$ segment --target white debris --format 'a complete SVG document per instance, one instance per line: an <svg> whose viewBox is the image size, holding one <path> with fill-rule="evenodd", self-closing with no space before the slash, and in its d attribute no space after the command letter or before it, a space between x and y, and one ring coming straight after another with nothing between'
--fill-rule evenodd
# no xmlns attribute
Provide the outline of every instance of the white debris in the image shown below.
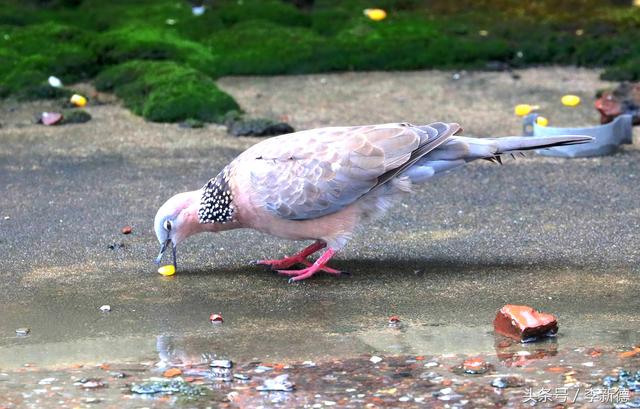
<svg viewBox="0 0 640 409"><path fill-rule="evenodd" d="M372 356L369 361L375 364L376 364L382 361L384 359L378 356Z"/></svg>
<svg viewBox="0 0 640 409"><path fill-rule="evenodd" d="M196 6L192 7L192 12L194 16L200 16L204 14L206 10L206 9L204 5L200 6Z"/></svg>
<svg viewBox="0 0 640 409"><path fill-rule="evenodd" d="M110 312L111 310L111 309L110 305L101 305L103 306L99 307L100 311L103 312Z"/></svg>
<svg viewBox="0 0 640 409"><path fill-rule="evenodd" d="M48 83L53 87L58 88L62 87L63 85L60 79L54 76L50 76L48 79Z"/></svg>
<svg viewBox="0 0 640 409"><path fill-rule="evenodd" d="M293 391L295 385L288 380L288 374L284 374L276 377L272 379L266 379L262 385L255 388L259 391L276 391L289 392Z"/></svg>

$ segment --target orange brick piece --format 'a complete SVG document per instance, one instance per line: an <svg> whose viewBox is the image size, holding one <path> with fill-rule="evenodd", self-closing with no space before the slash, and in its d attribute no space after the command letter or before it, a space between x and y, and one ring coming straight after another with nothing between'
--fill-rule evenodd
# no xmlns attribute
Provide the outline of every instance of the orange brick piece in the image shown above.
<svg viewBox="0 0 640 409"><path fill-rule="evenodd" d="M558 329L558 325L556 317L551 314L542 313L529 306L515 305L504 305L498 312L494 321L494 328L495 332L518 341L525 342L533 341L541 337L556 335Z"/></svg>

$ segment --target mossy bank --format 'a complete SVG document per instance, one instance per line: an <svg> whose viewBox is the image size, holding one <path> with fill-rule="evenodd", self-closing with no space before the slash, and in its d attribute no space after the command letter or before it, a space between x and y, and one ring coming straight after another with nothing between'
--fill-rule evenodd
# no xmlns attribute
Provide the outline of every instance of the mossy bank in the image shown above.
<svg viewBox="0 0 640 409"><path fill-rule="evenodd" d="M0 10L0 97L14 96L25 99L67 97L67 91L47 86L47 78L53 74L67 84L82 80L94 80L99 89L114 91L132 111L152 121L169 122L186 120L219 121L227 112L240 109L231 97L217 88L214 79L226 75L270 75L352 70L399 70L433 68L483 69L490 65L518 67L545 64L566 64L605 68L603 78L614 80L640 80L640 8L620 1L612 2L582 0L525 2L505 1L462 1L458 2L405 0L399 1L317 0L311 8L299 9L290 3L279 0L220 0L210 3L204 15L194 16L188 2L180 0L103 1L95 0L22 1L10 0ZM382 21L371 21L361 12L368 7L383 7L389 15Z"/></svg>

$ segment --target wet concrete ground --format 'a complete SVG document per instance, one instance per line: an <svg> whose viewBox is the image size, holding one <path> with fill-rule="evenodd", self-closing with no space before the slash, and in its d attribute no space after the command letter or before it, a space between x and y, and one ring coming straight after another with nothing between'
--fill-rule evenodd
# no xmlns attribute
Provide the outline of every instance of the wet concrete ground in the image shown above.
<svg viewBox="0 0 640 409"><path fill-rule="evenodd" d="M34 113L51 108L51 103L19 104L5 100L0 111L0 243L2 274L0 285L0 370L11 378L28 363L45 372L82 365L160 360L167 341L178 360L193 362L204 352L246 363L252 361L289 363L353 358L364 354L393 355L496 354L491 322L497 309L506 303L524 303L557 315L561 326L556 349L562 353L578 347L603 347L615 355L638 344L640 331L637 233L640 220L639 150L633 145L610 157L569 160L532 157L499 165L476 163L424 186L397 206L388 215L359 234L332 264L353 274L341 279L321 275L296 285L250 262L290 254L305 244L279 240L248 230L191 238L179 250L180 269L174 278L159 277L152 262L158 246L152 231L153 214L165 199L177 192L199 188L237 154L259 139L226 137L223 127L213 126L198 130L182 129L175 125L148 124L113 103L88 108L94 119L87 124L48 128L31 123ZM593 71L553 68L523 71L518 82L505 73L468 74L453 82L450 73L430 72L351 74L264 78L227 78L220 82L249 113L285 117L297 128L392 121L429 122L435 120L460 121L470 135L520 134L519 121L511 112L517 102L541 103L552 124L596 123L597 116L590 103L595 89L604 85ZM577 109L562 108L557 101L566 92L578 93L586 101ZM399 314L404 324L401 332L386 326L390 314ZM213 327L207 322L210 312L222 312L226 323ZM16 337L15 328L30 327L28 337ZM123 225L133 225L134 233L126 236L119 232ZM110 303L113 312L104 315L97 308ZM0 378L0 394L10 386Z"/></svg>

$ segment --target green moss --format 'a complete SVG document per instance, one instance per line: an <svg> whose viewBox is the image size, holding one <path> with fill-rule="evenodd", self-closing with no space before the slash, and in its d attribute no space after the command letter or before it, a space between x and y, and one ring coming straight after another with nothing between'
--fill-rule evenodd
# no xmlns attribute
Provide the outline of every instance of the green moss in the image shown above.
<svg viewBox="0 0 640 409"><path fill-rule="evenodd" d="M62 111L63 118L60 124L71 124L84 123L90 121L92 117L89 113L83 110L79 109L70 109Z"/></svg>
<svg viewBox="0 0 640 409"><path fill-rule="evenodd" d="M241 1L233 0L215 2L215 8L210 13L217 13L226 26L232 26L241 22L256 20L269 22L284 26L293 27L308 26L312 23L309 15L299 10L291 4L278 0L245 0Z"/></svg>
<svg viewBox="0 0 640 409"><path fill-rule="evenodd" d="M230 96L219 89L211 78L190 67L167 61L145 61L135 60L113 67L101 73L96 79L96 86L99 90L108 91L114 91L132 111L150 120L160 122L172 122L185 120L190 118L208 122L219 121L228 111L239 110L238 105Z"/></svg>
<svg viewBox="0 0 640 409"><path fill-rule="evenodd" d="M158 28L143 26L126 26L103 34L94 42L94 51L99 57L99 63L106 65L119 64L133 59L166 60L178 61L205 72L215 72L216 66L216 58L201 44L184 39L177 35L172 29L164 27Z"/></svg>
<svg viewBox="0 0 640 409"><path fill-rule="evenodd" d="M317 0L311 10L299 10L283 0L215 0L203 16L193 16L188 2L181 0L27 0L7 0L0 10L0 97L14 95L24 98L59 97L68 91L50 88L45 81L52 74L67 84L97 76L98 87L114 90L133 111L152 120L165 121L195 118L209 121L238 105L216 88L213 79L223 75L253 75L290 74L344 70L392 70L434 68L482 68L492 60L518 67L536 64L570 64L606 68L604 77L608 79L639 79L638 62L640 58L640 8L612 6L597 0L544 0L533 2L478 0L445 1L437 0ZM389 16L381 22L371 22L361 12L367 7L383 7ZM480 30L488 30L488 35L479 35Z"/></svg>
<svg viewBox="0 0 640 409"><path fill-rule="evenodd" d="M65 92L61 90L51 89L46 84L47 78L52 75L59 77L66 83L92 77L97 71L95 54L88 50L88 45L93 37L92 33L73 27L49 22L47 23L23 27L1 26L0 33L4 33L0 39L4 47L0 49L0 95L14 94L27 99L47 97L56 98Z"/></svg>
<svg viewBox="0 0 640 409"><path fill-rule="evenodd" d="M208 39L208 43L212 51L217 57L219 75L257 74L262 75L309 72L318 70L313 68L320 65L322 61L315 61L314 53L324 44L325 40L308 29L289 27L284 27L264 21L252 21L238 24L232 28L215 34Z"/></svg>
<svg viewBox="0 0 640 409"><path fill-rule="evenodd" d="M606 69L602 75L602 79L606 80L615 81L640 81L640 57L636 57L625 62Z"/></svg>

